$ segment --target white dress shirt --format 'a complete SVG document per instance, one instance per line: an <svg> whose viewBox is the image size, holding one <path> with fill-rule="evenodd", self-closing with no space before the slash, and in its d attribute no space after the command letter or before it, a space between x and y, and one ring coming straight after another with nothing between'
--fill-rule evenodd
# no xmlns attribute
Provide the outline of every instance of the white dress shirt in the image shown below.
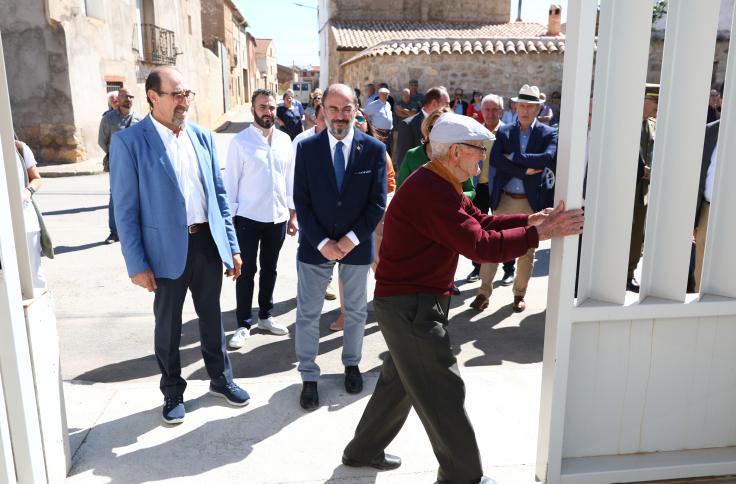
<svg viewBox="0 0 736 484"><path fill-rule="evenodd" d="M259 128L253 125L234 136L229 146L224 177L224 182L233 214L263 223L284 223L289 217L287 201L287 193L291 193L293 178L287 174L294 171L289 168L292 158L291 138L280 130L272 129L270 144Z"/></svg>
<svg viewBox="0 0 736 484"><path fill-rule="evenodd" d="M194 146L184 125L177 135L171 130L159 122L151 115L151 119L163 143L177 179L180 190L184 198L187 216L187 225L207 222L207 204L198 161Z"/></svg>
<svg viewBox="0 0 736 484"><path fill-rule="evenodd" d="M333 166L334 166L334 158L336 150L336 146L339 141L343 142L343 146L342 149L345 162L346 172L347 175L347 168L349 160L350 151L354 136L354 130L351 128L343 140L339 140L332 135L328 129L328 137ZM345 235L357 246L360 242L354 232L350 231ZM325 238L318 244L317 249L321 250L326 243L331 239Z"/></svg>
<svg viewBox="0 0 736 484"><path fill-rule="evenodd" d="M287 204L289 209L295 210L295 206L293 200L293 184L295 163L296 153L299 142L316 134L316 125L310 128L297 135L292 142L292 148L291 163L289 167L289 171L287 173Z"/></svg>
<svg viewBox="0 0 736 484"><path fill-rule="evenodd" d="M710 161L706 176L705 182L704 195L705 200L710 203L712 199L713 194L714 176L716 168L716 164L717 142L712 152Z"/></svg>

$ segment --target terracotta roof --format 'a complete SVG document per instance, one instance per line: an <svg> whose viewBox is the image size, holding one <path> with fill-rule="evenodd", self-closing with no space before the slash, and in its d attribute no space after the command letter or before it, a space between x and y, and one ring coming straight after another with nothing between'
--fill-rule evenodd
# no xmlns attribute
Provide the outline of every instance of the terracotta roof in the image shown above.
<svg viewBox="0 0 736 484"><path fill-rule="evenodd" d="M333 20L331 28L336 40L338 50L363 50L388 40L409 41L428 39L528 39L546 36L547 26L537 23L517 22L502 24L436 22L380 21L347 21Z"/></svg>
<svg viewBox="0 0 736 484"><path fill-rule="evenodd" d="M363 58L387 55L452 54L507 54L564 53L565 47L564 38L556 37L537 37L522 39L490 39L486 38L466 39L432 39L409 41L387 40L361 52L357 55L341 64L346 65Z"/></svg>

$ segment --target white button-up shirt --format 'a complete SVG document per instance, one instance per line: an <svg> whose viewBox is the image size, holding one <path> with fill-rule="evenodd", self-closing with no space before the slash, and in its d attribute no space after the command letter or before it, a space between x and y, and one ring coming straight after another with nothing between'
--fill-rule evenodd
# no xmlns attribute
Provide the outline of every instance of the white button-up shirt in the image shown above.
<svg viewBox="0 0 736 484"><path fill-rule="evenodd" d="M287 174L287 204L289 209L295 210L295 207L293 199L293 186L295 162L296 154L299 142L316 134L316 126L313 126L297 135L292 142L292 151L290 168Z"/></svg>
<svg viewBox="0 0 736 484"><path fill-rule="evenodd" d="M354 131L351 127L348 134L341 140L339 140L332 135L328 129L328 137L333 167L334 165L334 158L338 142L342 141L343 143L342 149L344 157L346 169L346 174L349 160L350 152L354 136ZM360 242L354 232L350 231L345 235L357 246ZM321 250L326 243L331 239L325 238L318 244L317 249Z"/></svg>
<svg viewBox="0 0 736 484"><path fill-rule="evenodd" d="M180 190L184 198L187 215L187 225L207 222L207 204L198 161L194 146L184 125L178 135L158 121L151 115L151 119L162 141L176 176Z"/></svg>
<svg viewBox="0 0 736 484"><path fill-rule="evenodd" d="M292 194L293 170L290 166L292 162L290 137L280 130L272 129L271 144L256 126L252 125L234 137L229 146L224 177L224 182L233 214L263 223L281 223L287 221L289 217L287 194Z"/></svg>

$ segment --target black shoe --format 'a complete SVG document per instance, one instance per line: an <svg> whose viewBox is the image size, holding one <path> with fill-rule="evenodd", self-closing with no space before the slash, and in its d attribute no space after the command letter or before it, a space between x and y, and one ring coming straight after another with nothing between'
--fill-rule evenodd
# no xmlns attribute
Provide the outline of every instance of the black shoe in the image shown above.
<svg viewBox="0 0 736 484"><path fill-rule="evenodd" d="M345 380L344 382L346 391L351 394L356 394L361 392L363 388L363 380L360 372L358 366L345 366Z"/></svg>
<svg viewBox="0 0 736 484"><path fill-rule="evenodd" d="M119 239L117 234L113 232L112 231L104 241L105 244L109 244L108 245L119 241Z"/></svg>
<svg viewBox="0 0 736 484"><path fill-rule="evenodd" d="M343 454L342 460L343 464L350 467L372 467L379 470L391 470L400 467L401 463L400 457L389 454L383 453L368 463L363 463L347 457Z"/></svg>
<svg viewBox="0 0 736 484"><path fill-rule="evenodd" d="M300 404L302 408L309 411L313 411L319 407L319 400L317 386L317 382L306 381L303 382L303 386L300 397Z"/></svg>
<svg viewBox="0 0 736 484"><path fill-rule="evenodd" d="M515 274L512 272L504 272L504 275L500 282L501 287L502 286L507 286L512 285L515 279Z"/></svg>
<svg viewBox="0 0 736 484"><path fill-rule="evenodd" d="M452 290L452 294L457 296L458 295L462 294L461 293L460 289L453 283Z"/></svg>
<svg viewBox="0 0 736 484"><path fill-rule="evenodd" d="M626 287L627 291L630 291L635 293L639 293L640 289L640 285L636 279L632 277L632 278L628 279L627 282Z"/></svg>
<svg viewBox="0 0 736 484"><path fill-rule="evenodd" d="M165 397L164 405L162 411L162 417L164 421L169 424L177 424L183 422L185 415L185 408L183 402L183 396L176 396L174 397Z"/></svg>
<svg viewBox="0 0 736 484"><path fill-rule="evenodd" d="M474 269L471 273L470 272L466 278L466 282L470 283L471 282L475 282L479 280L479 269Z"/></svg>

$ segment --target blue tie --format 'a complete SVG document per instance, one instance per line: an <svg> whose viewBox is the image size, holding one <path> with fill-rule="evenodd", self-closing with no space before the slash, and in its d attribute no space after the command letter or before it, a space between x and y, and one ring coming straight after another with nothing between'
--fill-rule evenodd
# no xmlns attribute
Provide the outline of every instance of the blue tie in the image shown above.
<svg viewBox="0 0 736 484"><path fill-rule="evenodd" d="M343 147L344 145L342 141L338 141L336 145L335 152L333 159L333 164L337 183L338 191L341 191L345 173L345 160L343 152Z"/></svg>

